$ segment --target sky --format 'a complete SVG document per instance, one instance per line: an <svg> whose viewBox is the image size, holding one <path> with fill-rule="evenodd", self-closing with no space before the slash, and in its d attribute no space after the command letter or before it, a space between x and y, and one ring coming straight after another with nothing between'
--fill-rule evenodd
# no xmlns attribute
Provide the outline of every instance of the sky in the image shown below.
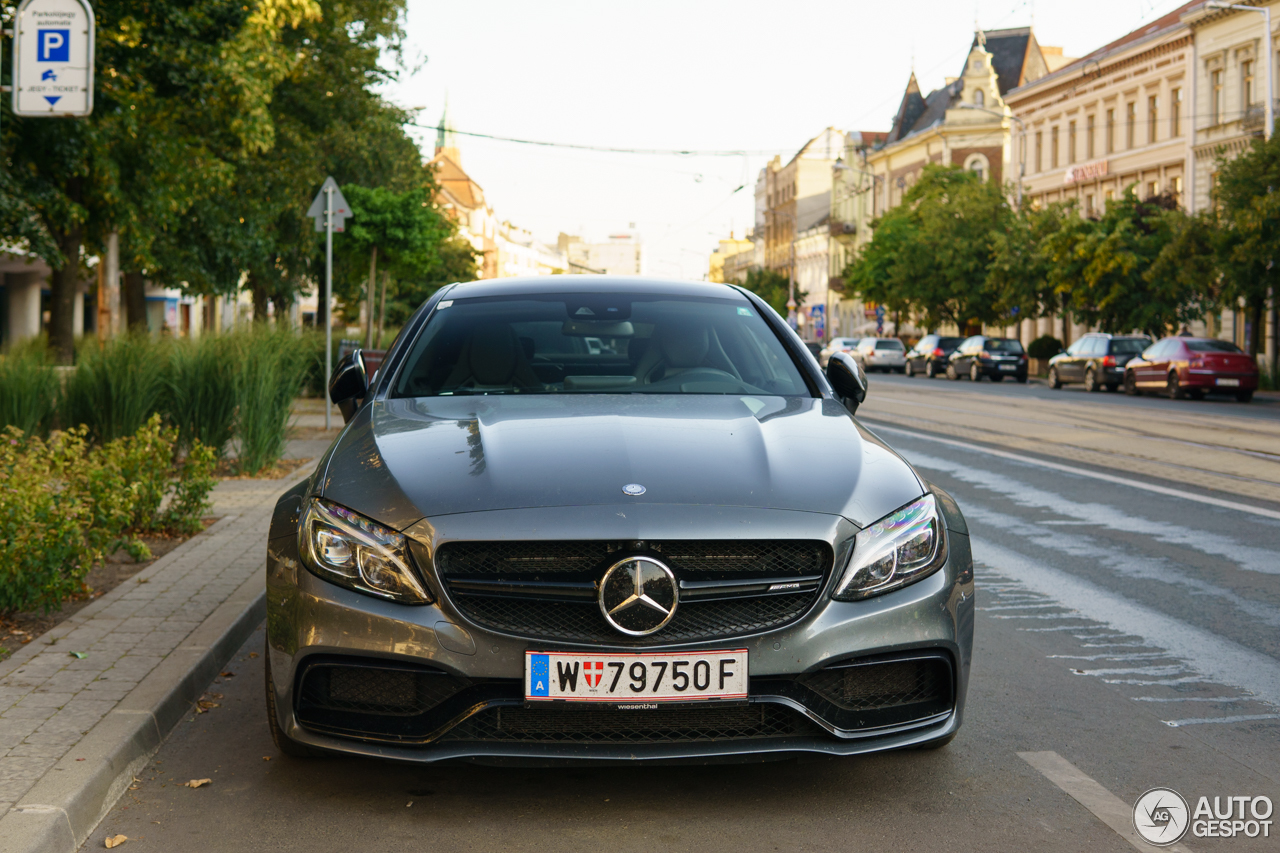
<svg viewBox="0 0 1280 853"><path fill-rule="evenodd" d="M458 136L463 166L482 188L496 215L553 244L560 231L599 241L629 231L643 242L646 274L702 279L716 241L751 228L756 174L776 152L786 162L806 141L829 125L842 130L887 131L913 67L925 93L959 73L977 22L985 29L1033 25L1038 41L1079 57L1183 4L1177 0L979 0L975 3L800 0L794 2L629 0L511 2L507 0L408 0L403 73L385 92L391 102L418 111L419 123L435 128L446 103L456 130L566 144L743 154L635 155L545 147ZM427 157L433 152L435 130L414 130Z"/></svg>

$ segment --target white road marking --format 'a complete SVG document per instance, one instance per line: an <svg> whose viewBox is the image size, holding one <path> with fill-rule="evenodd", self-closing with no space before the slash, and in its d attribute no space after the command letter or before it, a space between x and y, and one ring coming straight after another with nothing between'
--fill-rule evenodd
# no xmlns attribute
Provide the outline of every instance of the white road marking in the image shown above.
<svg viewBox="0 0 1280 853"><path fill-rule="evenodd" d="M886 431L1008 459L1026 464L1127 486L1133 488L1205 504L1212 505L1273 519L1280 520L1280 511L1277 511L1205 495L1196 494L1185 490L1166 487L1105 473L1021 455L965 442L933 436L928 433L885 425L877 420L876 430Z"/></svg>
<svg viewBox="0 0 1280 853"><path fill-rule="evenodd" d="M1280 662L1206 630L1124 598L1081 578L1058 570L981 538L972 538L974 558L986 564L1000 566L1001 572L1019 577L1025 586L1061 602L1086 618L1110 626L1123 634L1142 639L1154 647L1166 650L1202 677L1189 680L1200 681L1209 680L1250 692L1260 700L1273 705L1280 705ZM1162 674L1153 666L1146 671L1153 676Z"/></svg>
<svg viewBox="0 0 1280 853"><path fill-rule="evenodd" d="M1233 723L1280 719L1280 714L1258 714L1211 718L1197 718L1178 720L1167 720L1162 722L1171 727L1178 727L1201 724Z"/></svg>
<svg viewBox="0 0 1280 853"><path fill-rule="evenodd" d="M1129 697L1134 701L1165 703L1198 702L1230 702L1249 701L1251 697L1242 696L1232 697L1153 697L1145 696L1143 697Z"/></svg>
<svg viewBox="0 0 1280 853"><path fill-rule="evenodd" d="M1122 800L1055 752L1046 751L1042 752L1018 752L1018 756L1078 802L1134 847L1146 853L1153 849L1138 834L1133 825L1133 807ZM1179 842L1162 849L1189 853L1189 848Z"/></svg>

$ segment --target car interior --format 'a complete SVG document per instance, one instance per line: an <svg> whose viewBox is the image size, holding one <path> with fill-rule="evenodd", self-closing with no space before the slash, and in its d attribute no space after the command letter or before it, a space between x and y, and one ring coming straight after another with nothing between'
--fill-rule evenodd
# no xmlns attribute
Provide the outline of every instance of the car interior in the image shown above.
<svg viewBox="0 0 1280 853"><path fill-rule="evenodd" d="M790 355L756 310L741 301L610 294L460 299L441 302L420 334L393 385L392 397L549 393L653 393L810 395L808 388Z"/></svg>

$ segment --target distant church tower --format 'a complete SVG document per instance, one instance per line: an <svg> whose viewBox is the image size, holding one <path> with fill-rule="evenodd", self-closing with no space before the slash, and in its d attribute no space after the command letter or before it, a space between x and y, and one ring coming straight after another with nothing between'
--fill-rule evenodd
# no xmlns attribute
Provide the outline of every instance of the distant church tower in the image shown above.
<svg viewBox="0 0 1280 853"><path fill-rule="evenodd" d="M460 152L457 146L456 135L454 128L448 116L448 103L447 98L438 124L435 151L436 156L444 155L456 164L460 166Z"/></svg>

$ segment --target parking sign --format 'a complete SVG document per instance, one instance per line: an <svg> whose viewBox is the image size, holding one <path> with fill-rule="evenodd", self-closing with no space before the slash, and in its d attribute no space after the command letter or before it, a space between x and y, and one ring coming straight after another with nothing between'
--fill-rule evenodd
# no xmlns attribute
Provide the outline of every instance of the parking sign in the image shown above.
<svg viewBox="0 0 1280 853"><path fill-rule="evenodd" d="M91 114L93 96L94 14L87 0L23 0L16 13L13 61L13 86L12 105L14 113L21 116L44 117L83 116Z"/></svg>

